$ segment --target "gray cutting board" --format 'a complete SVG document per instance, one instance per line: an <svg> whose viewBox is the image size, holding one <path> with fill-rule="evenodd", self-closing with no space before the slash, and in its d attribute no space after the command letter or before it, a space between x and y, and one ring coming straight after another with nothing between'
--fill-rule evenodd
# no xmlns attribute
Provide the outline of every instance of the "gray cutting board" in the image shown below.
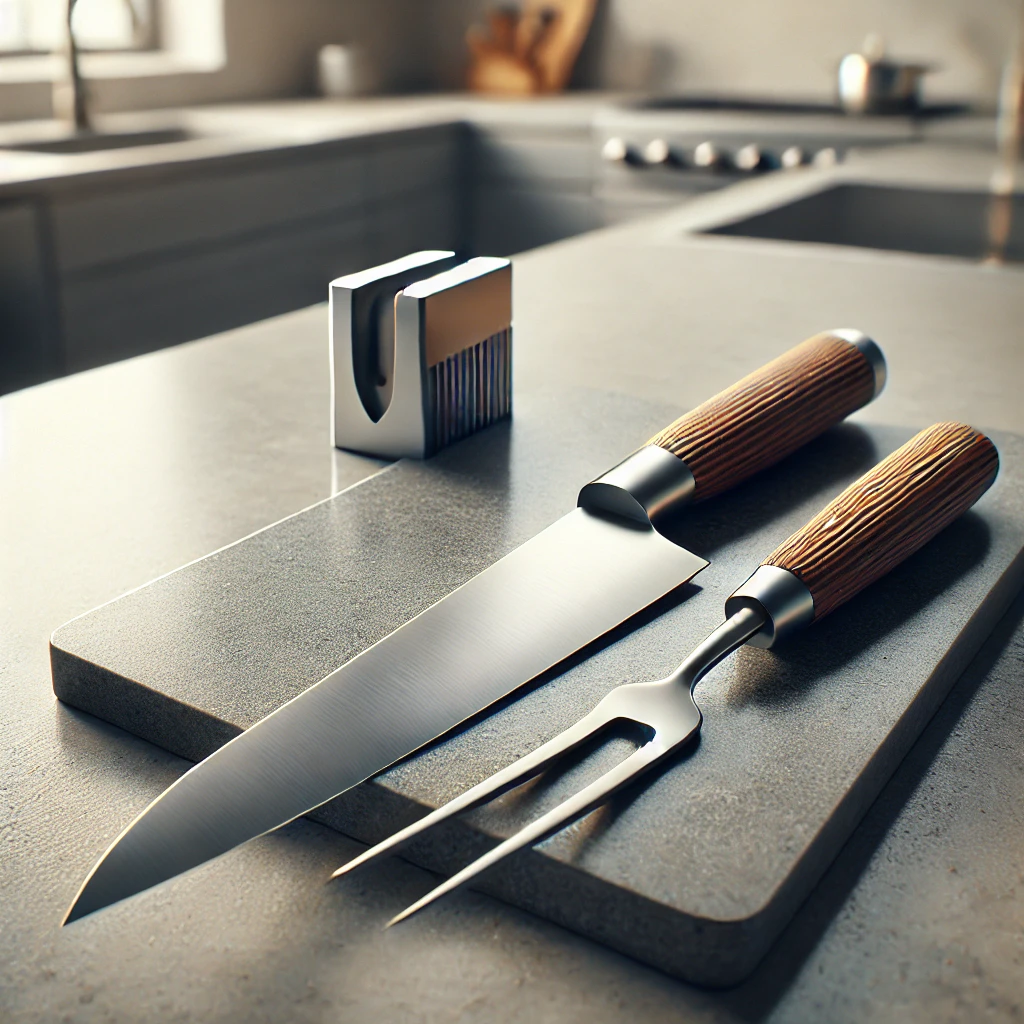
<svg viewBox="0 0 1024 1024"><path fill-rule="evenodd" d="M999 480L976 508L887 578L777 653L745 647L708 676L696 690L706 720L699 744L601 810L532 851L523 851L483 877L480 888L676 975L713 986L734 983L751 970L821 875L1020 586L1024 572L1024 438L994 434L1003 459ZM67 623L52 638L53 687L59 698L188 758L197 760L377 640L571 508L579 486L625 456L680 411L610 394L567 390L520 397L515 418L445 451L427 463L404 461L332 498ZM719 621L724 598L772 548L855 477L911 436L907 429L845 425L758 479L685 515L679 537L713 562L697 579L606 640L460 731L321 808L314 817L364 841L375 841L503 766L574 721L618 683L664 676ZM622 737L530 786L435 832L407 850L408 859L447 874L630 749Z"/></svg>

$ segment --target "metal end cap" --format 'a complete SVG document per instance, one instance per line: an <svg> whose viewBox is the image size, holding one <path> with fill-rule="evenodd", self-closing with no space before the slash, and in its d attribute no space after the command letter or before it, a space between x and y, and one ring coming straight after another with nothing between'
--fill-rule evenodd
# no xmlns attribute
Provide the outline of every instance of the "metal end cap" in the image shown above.
<svg viewBox="0 0 1024 1024"><path fill-rule="evenodd" d="M813 596L805 584L789 571L772 565L762 565L725 601L725 615L731 616L745 607L758 607L768 616L760 631L746 642L752 646L769 648L812 622L814 618L814 605Z"/></svg>
<svg viewBox="0 0 1024 1024"><path fill-rule="evenodd" d="M877 398L884 388L887 380L887 367L885 357L880 347L874 340L859 330L846 328L832 330L827 332L855 346L864 355L872 369L875 380L875 387L872 399Z"/></svg>

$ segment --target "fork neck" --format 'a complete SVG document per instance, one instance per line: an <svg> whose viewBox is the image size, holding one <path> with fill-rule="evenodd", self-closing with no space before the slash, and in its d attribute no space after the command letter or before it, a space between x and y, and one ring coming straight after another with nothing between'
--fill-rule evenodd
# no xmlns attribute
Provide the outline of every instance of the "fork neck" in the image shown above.
<svg viewBox="0 0 1024 1024"><path fill-rule="evenodd" d="M744 607L732 615L707 637L679 666L668 680L688 687L691 693L702 677L722 660L760 631L766 620L766 615L762 608L755 607Z"/></svg>

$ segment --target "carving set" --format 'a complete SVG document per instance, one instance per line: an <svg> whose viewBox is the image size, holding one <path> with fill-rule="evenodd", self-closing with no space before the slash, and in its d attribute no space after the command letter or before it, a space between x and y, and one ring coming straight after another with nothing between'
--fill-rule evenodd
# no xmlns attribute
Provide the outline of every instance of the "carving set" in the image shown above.
<svg viewBox="0 0 1024 1024"><path fill-rule="evenodd" d="M195 765L132 821L93 868L65 917L66 923L158 884L308 812L438 738L627 620L706 568L708 561L668 538L689 505L714 498L792 454L878 396L887 379L884 355L866 334L846 329L818 333L677 419L609 471L582 487L574 510ZM640 726L644 739L623 761L457 873L394 919L401 920L513 852L544 839L585 815L686 744L702 727L693 689L706 673L743 644L770 648L834 611L908 557L973 505L998 475L999 457L990 439L962 423L930 426L859 478L763 560L725 602L725 620L665 679L616 687L575 725L338 869L336 877L400 845L443 819L488 801L539 774L557 759L623 720ZM430 251L331 282L330 308L334 444L384 457L424 457L511 414L511 267L507 259L458 260L454 253Z"/></svg>

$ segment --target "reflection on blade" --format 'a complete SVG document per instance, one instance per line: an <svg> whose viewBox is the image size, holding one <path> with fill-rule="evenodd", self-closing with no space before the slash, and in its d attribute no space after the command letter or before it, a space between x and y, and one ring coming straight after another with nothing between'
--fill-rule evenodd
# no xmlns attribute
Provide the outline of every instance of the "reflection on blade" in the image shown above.
<svg viewBox="0 0 1024 1024"><path fill-rule="evenodd" d="M305 813L394 763L562 660L699 572L707 563L651 529L604 519L577 509L193 767L154 802L119 837L92 871L68 914L66 923L163 881Z"/></svg>

